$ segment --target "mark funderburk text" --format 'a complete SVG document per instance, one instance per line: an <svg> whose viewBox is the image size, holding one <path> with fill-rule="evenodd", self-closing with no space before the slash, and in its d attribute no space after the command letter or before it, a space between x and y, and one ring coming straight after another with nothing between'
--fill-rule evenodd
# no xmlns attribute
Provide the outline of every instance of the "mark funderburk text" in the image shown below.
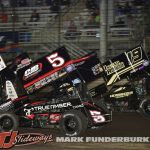
<svg viewBox="0 0 150 150"><path fill-rule="evenodd" d="M139 143L149 143L150 141L150 137L56 137L56 142L67 142L65 143L69 142L67 143L72 142L94 142L96 143L101 142L99 143L103 142L101 143L106 142L114 142L118 143L123 142L129 142L133 143L131 142L136 143L136 142Z"/></svg>

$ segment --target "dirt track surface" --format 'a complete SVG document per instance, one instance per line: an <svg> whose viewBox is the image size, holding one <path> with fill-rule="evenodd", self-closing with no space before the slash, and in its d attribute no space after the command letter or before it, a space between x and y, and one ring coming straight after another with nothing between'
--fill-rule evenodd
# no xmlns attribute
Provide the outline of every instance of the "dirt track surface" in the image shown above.
<svg viewBox="0 0 150 150"><path fill-rule="evenodd" d="M100 129L90 130L89 130L84 134L80 136L82 137L132 137L150 137L150 119L145 118L136 113L116 113L114 114L113 115L113 122L107 125ZM95 143L96 142L86 143L88 142L80 143L60 143L52 142L44 144L42 142L37 144L32 145L22 146L16 147L18 146L13 147L12 150L60 150L58 149L67 150L72 150L77 149L86 150L90 149L94 150L98 149L103 150L150 150L150 142L148 143L103 143L99 142ZM55 142L56 137L60 137L64 135L61 135L59 130L45 129L22 129L24 128L20 129L20 133L29 133L29 132L33 133L38 132L36 133L52 134Z"/></svg>

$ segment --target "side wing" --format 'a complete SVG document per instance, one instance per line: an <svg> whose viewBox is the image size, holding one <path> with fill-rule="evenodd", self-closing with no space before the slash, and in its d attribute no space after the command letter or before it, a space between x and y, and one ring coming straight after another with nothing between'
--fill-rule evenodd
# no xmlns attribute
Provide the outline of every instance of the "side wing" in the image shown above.
<svg viewBox="0 0 150 150"><path fill-rule="evenodd" d="M105 80L103 76L103 70L102 65L96 54L93 53L93 54L86 56L78 60L75 60L74 66L75 65L79 73L82 77L83 80L88 84L88 88L90 93L92 97L96 97L103 94L107 92L108 88L107 90L107 87L105 83Z"/></svg>
<svg viewBox="0 0 150 150"><path fill-rule="evenodd" d="M90 54L82 58L75 60L74 59L74 64L81 76L82 76L83 80L84 80L88 83L93 81L99 78L100 77L102 77L102 69L101 64L96 54L93 53L93 54L90 55Z"/></svg>

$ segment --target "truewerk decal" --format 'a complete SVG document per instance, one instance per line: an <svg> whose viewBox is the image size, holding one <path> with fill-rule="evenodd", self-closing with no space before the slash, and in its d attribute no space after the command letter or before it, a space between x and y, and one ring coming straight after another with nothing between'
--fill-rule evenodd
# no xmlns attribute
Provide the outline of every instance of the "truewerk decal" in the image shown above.
<svg viewBox="0 0 150 150"><path fill-rule="evenodd" d="M41 142L45 143L50 142L54 141L53 140L53 138L52 134L46 135L39 133L30 133L18 134L18 131L14 131L12 132L4 132L0 133L0 148L5 149L12 148L14 146L20 146L34 144Z"/></svg>

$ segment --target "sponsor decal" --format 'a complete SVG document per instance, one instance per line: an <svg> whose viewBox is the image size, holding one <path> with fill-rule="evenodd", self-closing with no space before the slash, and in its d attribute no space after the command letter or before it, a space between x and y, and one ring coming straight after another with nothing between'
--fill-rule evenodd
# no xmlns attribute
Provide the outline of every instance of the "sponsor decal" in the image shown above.
<svg viewBox="0 0 150 150"><path fill-rule="evenodd" d="M30 58L26 58L22 60L21 60L20 64L17 65L17 72L20 68L21 69L31 64L31 59Z"/></svg>
<svg viewBox="0 0 150 150"><path fill-rule="evenodd" d="M6 82L6 87L7 99L12 99L13 100L17 98L18 98L18 96L16 92L15 87L14 87L12 82L8 80Z"/></svg>
<svg viewBox="0 0 150 150"><path fill-rule="evenodd" d="M120 98L127 97L133 94L133 91L129 91L131 92L126 92L113 94L110 95L110 98L118 98L116 99Z"/></svg>
<svg viewBox="0 0 150 150"><path fill-rule="evenodd" d="M32 85L25 88L28 94L33 92L34 91L39 89L43 87L44 86L48 85L50 82L54 81L63 76L66 75L66 72L61 72L63 73L60 72L56 72L52 74L48 76L47 76L44 78L32 84Z"/></svg>
<svg viewBox="0 0 150 150"><path fill-rule="evenodd" d="M46 143L51 142L53 141L53 137L52 134L47 135L39 133L27 133L19 134L18 131L13 131L11 132L4 132L0 133L0 147L1 149L5 149L12 148L14 146L21 146L35 144L41 142Z"/></svg>
<svg viewBox="0 0 150 150"><path fill-rule="evenodd" d="M79 105L73 106L73 109L76 109L84 107L84 105L83 104Z"/></svg>
<svg viewBox="0 0 150 150"><path fill-rule="evenodd" d="M51 114L50 117L50 121L51 123L55 123L59 121L61 117L61 114L55 113L57 114Z"/></svg>
<svg viewBox="0 0 150 150"><path fill-rule="evenodd" d="M26 80L32 77L33 77L39 73L42 69L42 63L39 63L35 65L26 70L24 74L23 79Z"/></svg>
<svg viewBox="0 0 150 150"><path fill-rule="evenodd" d="M124 62L117 61L112 63L111 64L106 66L106 65L103 66L105 71L106 71L107 75L110 75L116 72L117 71L121 70L121 69L125 68Z"/></svg>
<svg viewBox="0 0 150 150"><path fill-rule="evenodd" d="M22 66L23 65L28 64L31 62L31 59L27 58L22 60L21 61Z"/></svg>
<svg viewBox="0 0 150 150"><path fill-rule="evenodd" d="M68 73L69 73L75 70L75 68L76 70L75 65L71 64L71 65L66 66L66 68L65 68Z"/></svg>
<svg viewBox="0 0 150 150"><path fill-rule="evenodd" d="M34 106L30 108L25 108L24 110L26 113L26 115L30 115L32 112L45 111L50 110L63 108L70 107L73 105L69 102L66 103L55 104L49 105Z"/></svg>
<svg viewBox="0 0 150 150"><path fill-rule="evenodd" d="M59 78L59 73L57 72L54 73L46 77L35 83L34 84L35 89L39 89L44 86L48 84L53 81L54 81Z"/></svg>
<svg viewBox="0 0 150 150"><path fill-rule="evenodd" d="M101 63L98 64L93 67L92 66L92 71L95 76L101 73L102 71L103 73L103 69L100 64Z"/></svg>

